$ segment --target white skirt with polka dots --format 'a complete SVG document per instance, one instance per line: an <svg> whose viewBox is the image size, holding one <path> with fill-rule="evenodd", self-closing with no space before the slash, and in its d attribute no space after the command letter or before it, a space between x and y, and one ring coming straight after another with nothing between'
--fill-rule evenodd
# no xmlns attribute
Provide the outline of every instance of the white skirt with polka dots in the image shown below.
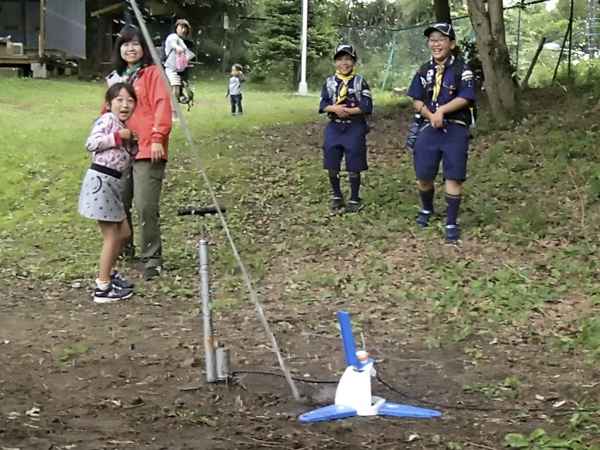
<svg viewBox="0 0 600 450"><path fill-rule="evenodd" d="M83 181L79 199L79 213L87 218L100 221L115 222L122 222L126 217L121 194L121 188L122 182L120 178L89 168Z"/></svg>

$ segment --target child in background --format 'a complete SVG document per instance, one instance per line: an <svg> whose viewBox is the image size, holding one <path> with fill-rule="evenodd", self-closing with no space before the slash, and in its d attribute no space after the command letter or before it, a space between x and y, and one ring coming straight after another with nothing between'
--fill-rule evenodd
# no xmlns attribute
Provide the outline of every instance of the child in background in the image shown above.
<svg viewBox="0 0 600 450"><path fill-rule="evenodd" d="M359 193L361 181L360 173L368 169L367 158L366 136L369 131L367 119L372 112L373 106L371 93L368 84L354 70L357 58L354 46L347 44L339 44L335 51L334 58L336 73L324 83L322 91L319 112L328 114L329 122L324 129L324 169L328 171L333 194L333 199L330 205L330 213L339 213L344 206L343 197L340 186L340 175L341 161L345 158L346 171L349 175L351 193L349 201L346 207L346 212L354 213L361 209L362 203Z"/></svg>
<svg viewBox="0 0 600 450"><path fill-rule="evenodd" d="M229 81L228 89L226 95L230 97L231 105L231 115L234 116L236 115L236 107L237 105L238 115L243 117L242 98L242 94L241 83L245 81L245 77L243 73L243 67L239 64L233 64L231 72L231 77Z"/></svg>
<svg viewBox="0 0 600 450"><path fill-rule="evenodd" d="M173 32L166 38L164 47L167 58L164 63L165 68L165 72L169 80L174 97L178 100L180 97L182 85L182 74L184 69L178 67L177 61L178 55L182 53L187 56L187 47L185 43L184 38L190 34L190 25L188 21L184 19L180 19L176 21ZM178 121L173 104L172 121Z"/></svg>
<svg viewBox="0 0 600 450"><path fill-rule="evenodd" d="M99 272L94 292L94 303L108 303L129 298L133 295L133 285L124 279L116 269L116 261L131 234L121 195L121 177L124 170L130 167L135 159L138 137L137 133L128 129L124 123L133 115L137 102L137 96L132 85L125 83L116 83L109 88L105 97L105 113L97 120L86 143L87 150L92 153L92 164L85 176L79 197L79 213L87 218L97 220L104 240L100 258Z"/></svg>

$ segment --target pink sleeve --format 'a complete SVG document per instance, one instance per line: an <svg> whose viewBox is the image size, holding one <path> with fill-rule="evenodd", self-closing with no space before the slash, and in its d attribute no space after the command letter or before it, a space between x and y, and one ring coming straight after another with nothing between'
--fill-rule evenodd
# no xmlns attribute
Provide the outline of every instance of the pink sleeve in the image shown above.
<svg viewBox="0 0 600 450"><path fill-rule="evenodd" d="M93 128L91 133L86 142L86 147L89 152L98 152L113 148L116 146L115 137L113 131L112 115L105 114L98 119Z"/></svg>

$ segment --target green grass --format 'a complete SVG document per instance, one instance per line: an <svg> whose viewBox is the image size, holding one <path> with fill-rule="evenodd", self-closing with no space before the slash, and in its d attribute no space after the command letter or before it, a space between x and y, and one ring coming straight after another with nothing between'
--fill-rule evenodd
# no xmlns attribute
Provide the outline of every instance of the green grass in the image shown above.
<svg viewBox="0 0 600 450"><path fill-rule="evenodd" d="M76 210L80 181L91 159L83 146L94 121L98 117L105 89L103 82L91 83L78 82L73 79L45 80L19 79L0 79L0 87L3 91L3 108L0 114L3 125L0 134L5 149L0 155L0 164L7 169L0 179L0 231L2 238L0 259L7 264L18 262L21 274L34 274L39 277L66 279L80 276L90 270L91 260L80 255L95 255L99 248L96 225L80 217ZM217 76L194 84L196 105L184 114L209 176L219 184L227 179L236 191L244 191L252 196L253 177L245 177L239 163L250 159L253 165L260 164L247 153L256 143L256 134L268 127L291 127L317 120L318 96L298 97L292 92L270 92L245 86L244 101L247 114L243 119L229 116L229 100L225 97L226 77ZM179 164L171 164L166 190L176 188L177 201L207 201L206 193L199 177L181 178L195 167L180 126L176 125L172 135L171 158ZM268 191L264 201L283 194L282 188ZM277 151L286 151L299 143L286 141ZM391 96L382 94L382 103L390 102ZM318 172L306 175L310 180L320 177ZM304 175L295 181L304 181ZM269 143L269 135L263 142Z"/></svg>
<svg viewBox="0 0 600 450"><path fill-rule="evenodd" d="M82 83L72 79L62 80L0 79L0 87L3 91L3 107L0 116L3 124L0 134L4 149L0 156L0 166L7 169L0 179L0 227L4 244L0 247L0 259L8 263L22 260L32 262L31 271L41 274L70 276L85 269L73 252L89 253L89 242L96 240L96 226L78 216L76 209L79 185L91 158L83 145L100 110L105 89L104 83ZM226 80L199 83L195 90L196 106L185 115L206 165L214 170L229 171L233 155L244 151L247 135L266 126L281 126L305 122L316 116L315 97L299 97L289 93L277 92L273 93L253 92L251 88L245 91L247 115L244 119L229 117L229 101L224 97ZM172 155L186 158L190 151L184 142L181 127L176 127L173 136ZM66 261L66 273L60 274L62 267Z"/></svg>
<svg viewBox="0 0 600 450"><path fill-rule="evenodd" d="M597 245L586 240L598 233L597 213L598 157L585 149L593 148L594 137L577 131L594 126L592 117L569 115L541 120L536 116L508 132L485 127L476 130L476 155L472 155L462 217L467 236L520 245L526 253L540 249L530 244L545 240L566 240L567 244L545 258L556 259L559 276L549 279L547 273L535 267L502 267L492 270L475 262L468 262L469 278L462 275L464 268L432 254L418 256L437 281L425 289L417 290L389 283L390 268L368 275L348 273L312 273L323 269L309 267L294 280L326 287L336 280L352 279L344 285L355 294L371 293L392 300L430 298L438 312L470 307L486 297L496 299L476 309L496 321L508 315L494 312L498 306L525 319L529 311L555 299L557 286L595 295L594 282L589 276L595 269L594 261L585 262ZM413 232L409 223L416 208L409 154L393 164L377 164L365 177L366 210L358 221L346 216L335 220L323 215L323 202L330 189L321 171L319 157L304 147L298 128L317 119L317 97L299 97L292 93L245 90L246 117L230 118L221 77L196 83L196 106L184 115L220 200L230 207L227 220L239 240L254 276L262 277L273 259L292 253L296 258L328 250L341 255L369 244L374 251L363 259L366 266L397 247L397 236ZM67 80L22 80L0 80L5 106L0 114L5 125L0 132L5 147L0 162L7 169L0 181L1 264L24 275L68 281L91 273L100 243L95 224L78 216L76 207L79 185L90 159L83 145L101 104L105 85ZM165 235L184 237L165 248L174 275L184 275L192 261L190 238L195 234L196 224L173 218L177 207L208 202L208 194L195 166L179 125L172 135L171 160L164 198ZM234 278L238 271L232 253L225 248L215 256L217 270ZM160 289L166 295L194 295L191 286L166 280ZM375 104L388 113L398 101L382 95ZM437 240L443 230L435 226L424 235ZM581 201L589 208L582 222L578 216ZM244 229L255 226L258 233L249 239ZM576 258L580 261L576 268L565 266ZM567 107L582 108L575 99ZM406 272L406 279L422 275ZM230 292L239 287L231 280ZM464 299L464 288L471 293Z"/></svg>
<svg viewBox="0 0 600 450"><path fill-rule="evenodd" d="M56 363L64 363L69 361L79 356L87 354L91 350L86 346L77 344L67 348L63 348L58 351L55 357Z"/></svg>
<svg viewBox="0 0 600 450"><path fill-rule="evenodd" d="M535 266L490 268L471 261L466 267L442 260L439 254L418 255L434 280L424 289L406 285L406 280L423 276L420 270L405 273L405 284L391 283L389 267L369 275L358 275L351 270L327 273L313 266L293 277L293 282L327 288L326 297L335 294L329 287L342 284L353 295L370 294L396 302L430 300L439 315L463 307L466 316L451 320L452 327L463 327L479 314L500 323L512 314L524 321L537 308L553 301L565 288L595 296L594 261L569 267L574 257L588 259L596 244L584 240L598 231L593 208L584 219L584 230L578 217L579 199L573 186L577 186L588 207L595 205L594 184L598 179L597 157L582 150L593 146L593 136L576 132L579 127L593 127L593 119L568 115L543 121L535 116L508 133L484 127L477 130L476 153L472 158L462 217L467 239L476 237L523 246L525 252L538 251L532 242L567 239L569 245L545 257L558 260L554 279ZM228 221L245 253L246 261L255 277L263 277L274 258L293 253L296 258L325 251L344 254L369 244L375 249L361 261L366 266L379 261L381 255L397 247L397 237L412 231L409 222L415 209L410 155L400 158L404 166L377 164L365 177L366 210L359 221L345 216L335 221L323 214L323 202L329 191L326 177L322 176L319 158L303 149L298 127L317 119L317 97L298 97L292 93L245 90L246 117L230 118L221 76L196 85L196 106L184 115L221 202L229 206ZM100 242L95 224L78 216L76 207L79 185L90 158L83 146L101 103L105 85L63 80L0 80L7 107L0 113L6 126L0 132L6 146L0 161L8 169L0 181L0 227L3 239L0 248L2 263L23 275L67 281L84 278L93 270ZM165 236L185 236L186 244L179 240L164 248L174 276L189 276L188 267L195 264L189 238L195 234L196 225L174 218L177 207L208 202L208 193L195 168L179 125L172 138L171 160L164 198ZM237 291L237 266L230 250L225 248L214 256L220 275L232 276L228 293ZM159 290L168 296L193 296L195 287L165 279ZM388 113L394 100L386 97L376 99ZM440 238L442 230L435 226L425 234L434 240ZM248 239L246 227L256 227L257 234ZM287 296L302 296L300 291ZM573 108L582 106L574 100ZM547 126L554 119L555 127Z"/></svg>

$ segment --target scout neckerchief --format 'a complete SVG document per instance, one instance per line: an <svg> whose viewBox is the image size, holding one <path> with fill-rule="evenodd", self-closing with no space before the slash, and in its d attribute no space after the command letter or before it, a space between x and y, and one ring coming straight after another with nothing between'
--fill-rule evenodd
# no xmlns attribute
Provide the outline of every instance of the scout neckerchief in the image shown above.
<svg viewBox="0 0 600 450"><path fill-rule="evenodd" d="M441 64L439 64L435 66L436 70L435 79L435 83L433 89L433 95L432 99L433 103L436 103L438 99L439 95L441 91L442 82L445 66Z"/></svg>
<svg viewBox="0 0 600 450"><path fill-rule="evenodd" d="M439 97L441 91L443 76L445 69L445 63L443 64L438 64L435 66L436 70L435 78L435 82L433 90L433 95L432 99L433 103L436 103ZM450 66L454 61L454 56L450 56Z"/></svg>
<svg viewBox="0 0 600 450"><path fill-rule="evenodd" d="M342 86L341 86L336 104L342 104L346 99L347 94L348 90L348 85L350 81L354 78L356 74L354 70L347 76L343 75L337 70L335 76L342 81Z"/></svg>
<svg viewBox="0 0 600 450"><path fill-rule="evenodd" d="M445 63L443 64L439 64L435 65L436 70L435 79L435 83L433 88L433 92L432 101L434 104L438 102L437 101L441 91L443 76L445 69ZM463 125L468 127L469 125L463 121L455 119L448 119L449 121L459 123ZM454 58L452 55L449 63L451 66L454 62ZM473 114L472 110L470 114Z"/></svg>
<svg viewBox="0 0 600 450"><path fill-rule="evenodd" d="M141 62L137 62L133 67L127 69L123 74L122 78L122 82L133 84L139 77L139 73L141 69Z"/></svg>

